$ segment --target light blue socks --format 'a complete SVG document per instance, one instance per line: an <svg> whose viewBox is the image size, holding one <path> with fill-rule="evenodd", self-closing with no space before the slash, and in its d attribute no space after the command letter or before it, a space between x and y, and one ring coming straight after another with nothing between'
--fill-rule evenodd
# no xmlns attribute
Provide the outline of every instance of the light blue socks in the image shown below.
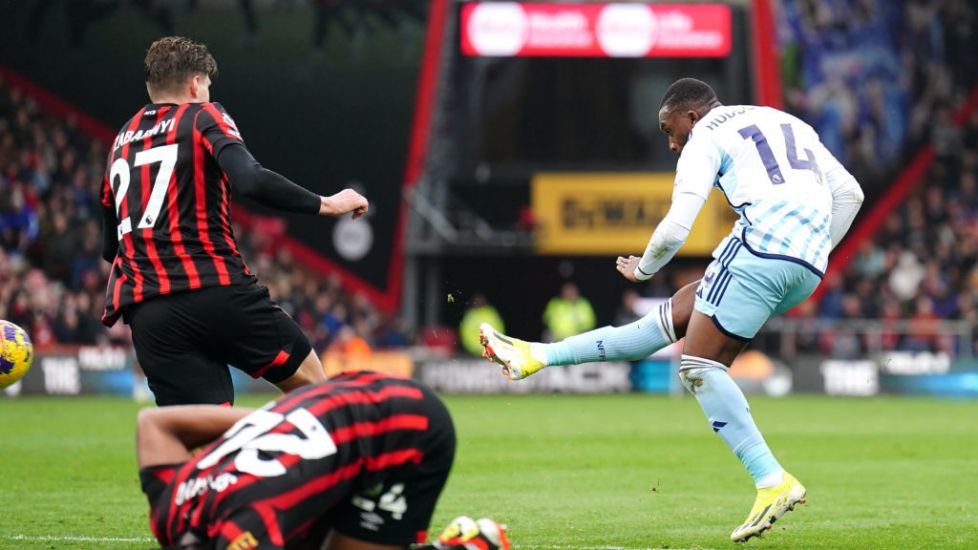
<svg viewBox="0 0 978 550"><path fill-rule="evenodd" d="M780 484L783 470L771 452L754 422L744 395L727 373L727 368L719 362L683 354L680 369L680 376L684 385L696 398L714 430L732 450L748 471L758 488ZM604 361L630 361L645 358L677 340L673 324L670 299L637 321L620 327L607 326L567 338L560 342L548 344L531 343L531 353L549 366L565 365Z"/></svg>
<svg viewBox="0 0 978 550"><path fill-rule="evenodd" d="M748 404L741 390L727 373L726 367L719 362L683 354L680 367L680 376L684 385L696 398L707 417L713 430L721 437L747 469L758 488L769 486L780 478L782 468L771 452L754 422L750 413Z"/></svg>
<svg viewBox="0 0 978 550"><path fill-rule="evenodd" d="M671 299L653 310L644 317L632 323L619 327L607 326L567 338L560 342L549 344L532 344L533 354L549 366L564 365L606 361L630 361L642 359L676 341L671 310Z"/></svg>

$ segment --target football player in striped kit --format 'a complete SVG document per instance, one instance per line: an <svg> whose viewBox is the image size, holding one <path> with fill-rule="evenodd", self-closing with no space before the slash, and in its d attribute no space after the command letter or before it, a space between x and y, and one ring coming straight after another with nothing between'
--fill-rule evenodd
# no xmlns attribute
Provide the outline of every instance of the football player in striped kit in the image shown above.
<svg viewBox="0 0 978 550"><path fill-rule="evenodd" d="M103 187L103 258L112 264L107 289L103 322L110 327L121 317L131 326L135 351L158 405L234 403L229 363L256 378L264 378L284 391L324 379L322 364L298 325L269 297L268 290L259 284L239 252L231 224L230 200L233 191L279 210L314 215L359 217L368 210L368 200L350 188L322 197L261 166L250 153L233 118L218 103L210 102L210 84L217 74L217 64L205 46L182 37L164 37L151 44L145 58L145 80L151 103L141 107L119 132L108 155Z"/></svg>
<svg viewBox="0 0 978 550"><path fill-rule="evenodd" d="M670 210L653 232L643 256L618 257L615 268L631 282L647 281L668 263L687 238L694 221L713 187L719 188L739 218L729 236L720 243L702 279L683 288L668 301L642 319L621 327L605 327L550 344L527 342L506 336L484 324L480 337L487 358L502 365L505 375L517 380L548 366L599 361L638 360L685 336L680 368L681 383L697 398L712 428L733 451L754 479L757 495L747 519L730 534L733 541L745 541L766 531L782 515L804 500L807 489L778 463L755 424L744 395L726 372L734 359L770 317L786 311L808 298L822 280L830 252L847 232L864 198L858 182L829 152L809 125L790 114L771 108L745 105L723 106L711 87L700 80L685 78L672 83L660 101L659 126L668 137L670 150L680 155Z"/></svg>
<svg viewBox="0 0 978 550"><path fill-rule="evenodd" d="M341 550L386 550L426 543L428 524L451 467L456 445L454 426L445 406L431 390L411 380L370 372L344 374L288 393L257 410L209 405L187 405L143 410L138 418L137 454L143 491L149 500L151 531L163 547L184 549L211 548L236 550L298 548ZM452 522L433 547L447 549L509 550L505 530L491 520L461 517Z"/></svg>

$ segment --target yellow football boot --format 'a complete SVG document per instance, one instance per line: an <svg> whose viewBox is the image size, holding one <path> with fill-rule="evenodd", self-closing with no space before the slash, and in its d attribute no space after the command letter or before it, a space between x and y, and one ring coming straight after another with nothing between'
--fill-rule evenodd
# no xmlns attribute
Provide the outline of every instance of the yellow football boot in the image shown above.
<svg viewBox="0 0 978 550"><path fill-rule="evenodd" d="M480 327L480 342L484 349L483 357L502 366L503 374L512 380L519 380L537 372L546 366L543 362L533 356L530 350L530 343L517 339L508 337L498 332L486 323L482 323Z"/></svg>
<svg viewBox="0 0 978 550"><path fill-rule="evenodd" d="M744 523L735 529L731 535L731 540L735 542L745 542L753 536L761 536L762 532L771 528L773 523L788 511L792 511L797 504L804 504L806 495L806 488L788 472L784 472L784 478L781 484L772 488L758 489L756 499L753 507Z"/></svg>

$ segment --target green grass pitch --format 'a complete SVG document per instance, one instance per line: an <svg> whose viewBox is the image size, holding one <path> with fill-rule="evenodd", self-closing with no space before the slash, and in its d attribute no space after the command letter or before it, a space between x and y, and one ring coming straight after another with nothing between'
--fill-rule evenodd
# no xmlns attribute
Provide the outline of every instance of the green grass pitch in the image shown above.
<svg viewBox="0 0 978 550"><path fill-rule="evenodd" d="M433 521L433 531L457 515L492 516L508 524L515 548L626 550L650 548L738 548L727 537L751 507L754 492L748 476L706 422L694 399L635 395L581 396L548 395L544 396L446 396L460 436L456 464ZM779 549L978 549L978 403L905 398L845 399L795 396L783 399L751 398L757 421L780 461L809 487L808 503L782 518L764 538L750 541L748 547ZM0 398L0 548L110 549L153 548L146 522L146 505L138 486L133 449L134 416L139 406L126 400L103 398ZM245 398L241 404L258 405L258 398Z"/></svg>

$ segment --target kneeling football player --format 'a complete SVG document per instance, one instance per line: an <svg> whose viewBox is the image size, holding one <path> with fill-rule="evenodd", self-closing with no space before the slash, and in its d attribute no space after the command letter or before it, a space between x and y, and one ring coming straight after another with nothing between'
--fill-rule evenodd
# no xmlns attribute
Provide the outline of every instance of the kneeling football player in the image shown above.
<svg viewBox="0 0 978 550"><path fill-rule="evenodd" d="M436 501L447 479L455 452L455 432L448 410L432 391L412 381L377 373L363 372L340 375L327 381L297 389L256 410L205 405L181 406L142 410L137 423L137 451L142 487L149 500L151 531L165 548L236 550L293 548L339 550L386 550L424 543ZM509 550L505 530L491 520L455 519L430 548L479 548L483 550ZM203 446L193 457L190 450Z"/></svg>

